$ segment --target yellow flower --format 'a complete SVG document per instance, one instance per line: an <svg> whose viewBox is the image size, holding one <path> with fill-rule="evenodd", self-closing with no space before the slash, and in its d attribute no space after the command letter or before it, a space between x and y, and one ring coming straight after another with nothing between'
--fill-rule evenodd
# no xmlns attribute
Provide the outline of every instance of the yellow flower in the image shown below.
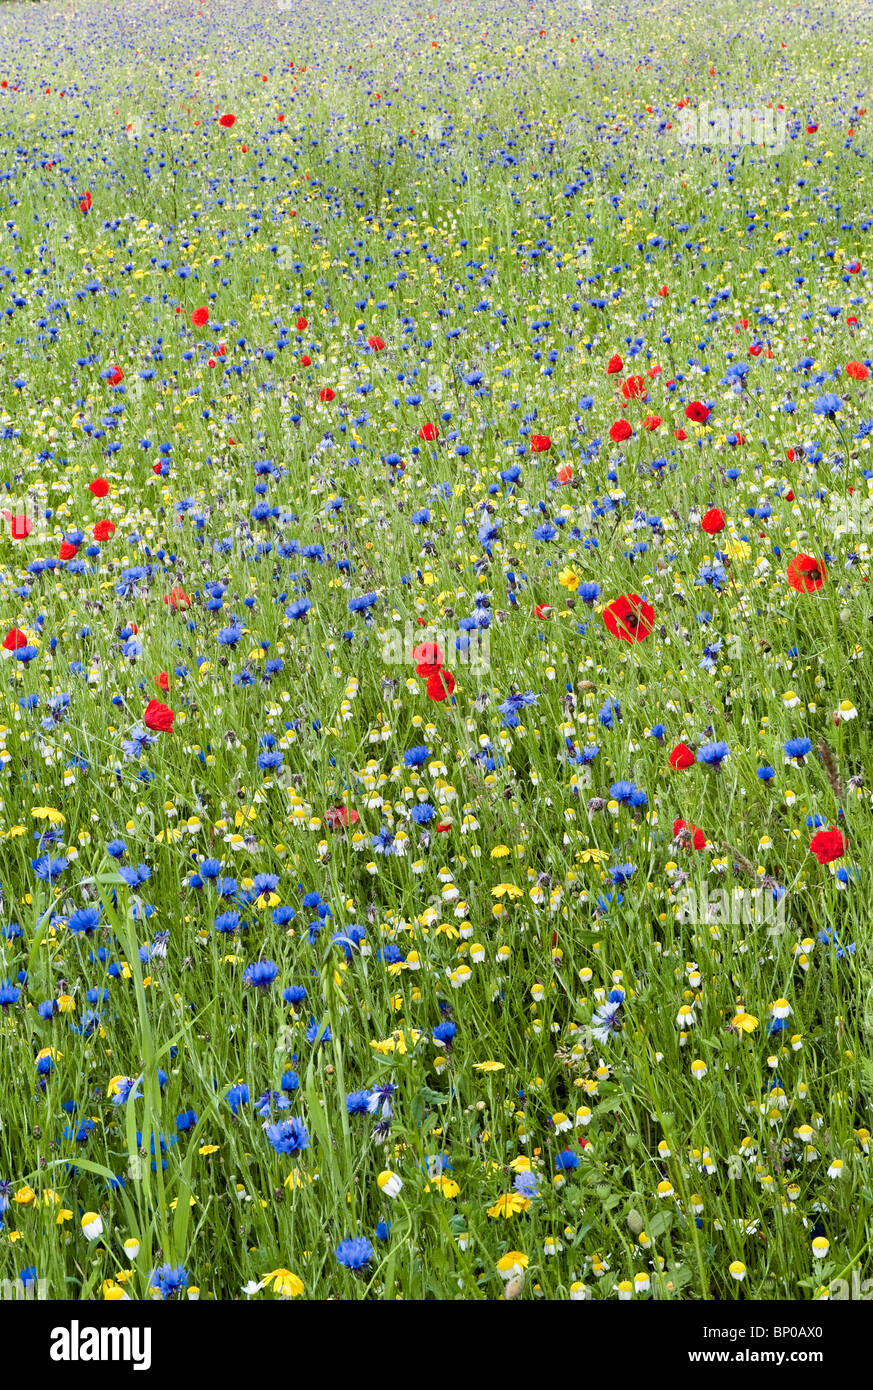
<svg viewBox="0 0 873 1390"><path fill-rule="evenodd" d="M441 1192L443 1197L450 1200L458 1196L460 1189L459 1184L448 1176L440 1176L432 1180L434 1186L438 1188Z"/></svg>
<svg viewBox="0 0 873 1390"><path fill-rule="evenodd" d="M198 1151L201 1156L207 1156L215 1152L217 1152L220 1146L212 1144L212 1145L207 1144L200 1147Z"/></svg>
<svg viewBox="0 0 873 1390"><path fill-rule="evenodd" d="M502 1216L508 1219L513 1215L529 1210L531 1203L529 1199L517 1193L508 1193L501 1196L493 1206L488 1209L488 1215L496 1219Z"/></svg>
<svg viewBox="0 0 873 1390"><path fill-rule="evenodd" d="M529 1266L529 1257L521 1251L508 1251L497 1263L497 1269L503 1279L508 1280L521 1274Z"/></svg>
<svg viewBox="0 0 873 1390"><path fill-rule="evenodd" d="M515 885L507 883L501 883L492 889L492 897L501 898L508 896L514 900L523 896L523 890Z"/></svg>
<svg viewBox="0 0 873 1390"><path fill-rule="evenodd" d="M489 1060L478 1064L473 1064L473 1069L488 1073L500 1071L505 1069L505 1064L498 1062Z"/></svg>
<svg viewBox="0 0 873 1390"><path fill-rule="evenodd" d="M304 1290L304 1285L298 1276L286 1269L281 1268L264 1275L263 1285L265 1286L272 1282L274 1291L285 1297L298 1297Z"/></svg>
<svg viewBox="0 0 873 1390"><path fill-rule="evenodd" d="M759 1019L743 1011L739 1011L732 1020L731 1026L741 1032L752 1033L758 1027Z"/></svg>
<svg viewBox="0 0 873 1390"><path fill-rule="evenodd" d="M31 1203L35 1200L35 1192L27 1185L23 1185L14 1195L14 1201L22 1205L27 1205Z"/></svg>
<svg viewBox="0 0 873 1390"><path fill-rule="evenodd" d="M581 579L569 565L559 573L559 583L571 592L575 592L578 587Z"/></svg>

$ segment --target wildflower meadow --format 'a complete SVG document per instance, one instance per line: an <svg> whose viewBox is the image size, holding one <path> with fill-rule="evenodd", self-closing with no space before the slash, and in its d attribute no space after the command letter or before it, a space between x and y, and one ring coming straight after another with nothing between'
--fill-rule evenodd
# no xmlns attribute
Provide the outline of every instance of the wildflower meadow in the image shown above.
<svg viewBox="0 0 873 1390"><path fill-rule="evenodd" d="M0 3L0 657L0 1280L4 1297L55 1300L839 1301L873 1297L873 1092L871 630L873 113L870 5L470 0L131 0Z"/></svg>

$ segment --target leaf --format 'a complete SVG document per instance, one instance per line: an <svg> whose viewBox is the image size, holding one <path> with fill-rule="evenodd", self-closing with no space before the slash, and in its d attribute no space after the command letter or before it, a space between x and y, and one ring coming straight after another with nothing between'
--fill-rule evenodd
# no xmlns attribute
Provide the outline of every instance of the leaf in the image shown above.
<svg viewBox="0 0 873 1390"><path fill-rule="evenodd" d="M451 1099L448 1093L436 1091L424 1085L417 1095L427 1104L440 1105L446 1104Z"/></svg>
<svg viewBox="0 0 873 1390"><path fill-rule="evenodd" d="M666 1233L671 1229L673 1222L673 1213L669 1211L660 1211L655 1214L648 1226L647 1233L654 1239Z"/></svg>

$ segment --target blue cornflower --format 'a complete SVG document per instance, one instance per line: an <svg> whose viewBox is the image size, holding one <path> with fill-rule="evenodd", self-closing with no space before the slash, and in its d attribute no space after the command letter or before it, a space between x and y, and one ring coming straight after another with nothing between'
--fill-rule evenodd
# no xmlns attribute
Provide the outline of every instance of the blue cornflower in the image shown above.
<svg viewBox="0 0 873 1390"><path fill-rule="evenodd" d="M153 1269L149 1279L149 1287L159 1290L163 1299L167 1300L187 1288L189 1275L187 1270L180 1266L175 1269L168 1263Z"/></svg>
<svg viewBox="0 0 873 1390"><path fill-rule="evenodd" d="M249 1102L250 1098L249 1087L244 1083L230 1087L226 1094L226 1098L231 1107L233 1114L237 1114L241 1105Z"/></svg>
<svg viewBox="0 0 873 1390"><path fill-rule="evenodd" d="M723 742L714 742L701 745L697 753L697 761L718 769L723 761L729 754L729 749L727 744Z"/></svg>
<svg viewBox="0 0 873 1390"><path fill-rule="evenodd" d="M20 998L20 990L8 980L6 981L0 981L0 1006L5 1011Z"/></svg>
<svg viewBox="0 0 873 1390"><path fill-rule="evenodd" d="M799 737L790 739L783 744L783 751L787 760L796 759L801 760L810 753L812 746L810 739L803 737Z"/></svg>
<svg viewBox="0 0 873 1390"><path fill-rule="evenodd" d="M90 906L74 911L69 917L67 923L68 930L74 934L82 933L89 937L99 924L100 916L100 907Z"/></svg>
<svg viewBox="0 0 873 1390"><path fill-rule="evenodd" d="M332 1034L329 1026L324 1025L313 1017L310 1021L307 1027L305 1036L308 1043L314 1043L317 1038L320 1044L332 1041ZM323 1032L319 1031L323 1028Z"/></svg>
<svg viewBox="0 0 873 1390"><path fill-rule="evenodd" d="M537 1174L528 1170L517 1174L513 1183L514 1190L523 1196L531 1200L536 1199L539 1195L539 1180Z"/></svg>
<svg viewBox="0 0 873 1390"><path fill-rule="evenodd" d="M434 1028L432 1036L435 1043L440 1046L450 1047L457 1033L457 1025L450 1021L446 1021L441 1023Z"/></svg>
<svg viewBox="0 0 873 1390"><path fill-rule="evenodd" d="M68 868L68 862L64 857L53 858L47 854L30 861L37 878L45 882L51 882Z"/></svg>
<svg viewBox="0 0 873 1390"><path fill-rule="evenodd" d="M347 1094L346 1101L347 1113L350 1115L359 1115L369 1113L369 1092L365 1090L360 1090Z"/></svg>
<svg viewBox="0 0 873 1390"><path fill-rule="evenodd" d="M264 1130L266 1136L275 1152L282 1155L294 1155L306 1149L309 1145L309 1133L298 1118L292 1117L287 1120L271 1125L265 1125Z"/></svg>
<svg viewBox="0 0 873 1390"><path fill-rule="evenodd" d="M354 1272L358 1272L366 1267L373 1257L373 1249L369 1241L363 1237L350 1237L342 1241L335 1249L335 1255L338 1262L343 1266Z"/></svg>
<svg viewBox="0 0 873 1390"><path fill-rule="evenodd" d="M278 975L278 968L274 962L267 960L261 960L251 964L246 968L243 979L245 983L265 991Z"/></svg>
<svg viewBox="0 0 873 1390"><path fill-rule="evenodd" d="M430 749L425 745L415 745L407 750L403 756L403 760L406 767L413 768L421 767L426 761L430 755Z"/></svg>

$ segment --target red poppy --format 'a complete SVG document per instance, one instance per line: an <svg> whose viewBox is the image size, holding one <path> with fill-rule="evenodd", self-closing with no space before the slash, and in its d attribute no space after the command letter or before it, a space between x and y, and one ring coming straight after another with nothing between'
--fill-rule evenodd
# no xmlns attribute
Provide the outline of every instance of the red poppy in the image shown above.
<svg viewBox="0 0 873 1390"><path fill-rule="evenodd" d="M726 520L725 515L723 511L717 508L710 508L701 519L701 527L704 532L709 535L713 535L718 533L725 528Z"/></svg>
<svg viewBox="0 0 873 1390"><path fill-rule="evenodd" d="M439 435L439 430L433 423L427 422L420 427L418 431L418 436L423 440L427 442L432 442L438 439Z"/></svg>
<svg viewBox="0 0 873 1390"><path fill-rule="evenodd" d="M667 286L662 286L658 291L658 295L663 298L668 297L669 291Z"/></svg>
<svg viewBox="0 0 873 1390"><path fill-rule="evenodd" d="M192 324L196 327L201 327L205 326L209 319L209 312L207 307L202 306L195 309L190 316Z"/></svg>
<svg viewBox="0 0 873 1390"><path fill-rule="evenodd" d="M163 602L175 610L189 608L191 604L191 599L181 587L174 587L169 594L164 596Z"/></svg>
<svg viewBox="0 0 873 1390"><path fill-rule="evenodd" d="M228 129L232 127L235 124L236 116L230 113L225 113L219 119L219 125Z"/></svg>
<svg viewBox="0 0 873 1390"><path fill-rule="evenodd" d="M104 542L111 538L116 529L115 524L108 520L101 520L94 525L93 532L94 538L99 542Z"/></svg>
<svg viewBox="0 0 873 1390"><path fill-rule="evenodd" d="M693 422L701 424L706 423L709 417L710 413L709 409L700 401L692 401L685 407L685 415L687 419Z"/></svg>
<svg viewBox="0 0 873 1390"><path fill-rule="evenodd" d="M122 370L117 366L113 365L106 379L110 385L115 386L119 384L123 380L124 374Z"/></svg>
<svg viewBox="0 0 873 1390"><path fill-rule="evenodd" d="M551 440L548 435L532 434L530 438L530 447L532 453L547 452L551 447Z"/></svg>
<svg viewBox="0 0 873 1390"><path fill-rule="evenodd" d="M539 619L544 620L548 618L553 610L550 604L537 604L534 608L534 615Z"/></svg>
<svg viewBox="0 0 873 1390"><path fill-rule="evenodd" d="M640 642L650 635L654 625L654 608L637 594L629 594L620 596L607 605L603 614L604 623L611 634L624 642Z"/></svg>
<svg viewBox="0 0 873 1390"><path fill-rule="evenodd" d="M323 387L319 393L319 400L323 402L331 402L335 397L335 391L329 387Z"/></svg>
<svg viewBox="0 0 873 1390"><path fill-rule="evenodd" d="M78 546L64 539L61 544L59 550L59 558L63 561L73 559L78 552Z"/></svg>
<svg viewBox="0 0 873 1390"><path fill-rule="evenodd" d="M809 846L810 852L814 854L819 864L824 865L842 857L845 853L847 848L847 839L841 831L835 828L826 831L821 829L813 836Z"/></svg>
<svg viewBox="0 0 873 1390"><path fill-rule="evenodd" d="M439 702L444 700L453 694L455 687L455 679L450 671L440 668L429 675L427 679L426 694L431 700Z"/></svg>
<svg viewBox="0 0 873 1390"><path fill-rule="evenodd" d="M706 844L706 837L702 831L691 823L687 823L682 819L675 819L673 825L673 838L677 839L682 831L688 832L691 837L691 842L696 850L702 850Z"/></svg>
<svg viewBox="0 0 873 1390"><path fill-rule="evenodd" d="M371 335L367 340L369 347L374 351L382 351L385 347L385 341L377 335Z"/></svg>
<svg viewBox="0 0 873 1390"><path fill-rule="evenodd" d="M616 443L626 441L632 434L632 428L626 420L622 419L614 422L609 431L610 438Z"/></svg>
<svg viewBox="0 0 873 1390"><path fill-rule="evenodd" d="M564 465L557 470L556 477L558 482L562 484L569 483L573 477L573 469L571 465Z"/></svg>
<svg viewBox="0 0 873 1390"><path fill-rule="evenodd" d="M659 428L662 423L662 417L655 415L647 415L643 422L643 428L649 431L653 431Z"/></svg>
<svg viewBox="0 0 873 1390"><path fill-rule="evenodd" d="M308 319L303 316L299 316L296 325L298 332L303 332L308 326Z"/></svg>
<svg viewBox="0 0 873 1390"><path fill-rule="evenodd" d="M644 401L647 399L647 391L644 378L638 375L632 375L626 379L621 388L621 394L625 400L638 399Z"/></svg>
<svg viewBox="0 0 873 1390"><path fill-rule="evenodd" d="M801 553L792 559L787 568L787 576L790 586L798 592L812 593L820 589L827 580L827 570L824 563L807 554Z"/></svg>
<svg viewBox="0 0 873 1390"><path fill-rule="evenodd" d="M848 363L845 370L847 375L853 380L862 381L866 380L870 375L869 370L863 362L852 361Z"/></svg>
<svg viewBox="0 0 873 1390"><path fill-rule="evenodd" d="M411 657L416 664L417 674L422 677L428 677L444 665L445 658L439 646L433 642L418 643L412 650Z"/></svg>
<svg viewBox="0 0 873 1390"><path fill-rule="evenodd" d="M171 732L175 716L174 712L158 700L150 700L146 708L143 717L146 728L158 732Z"/></svg>
<svg viewBox="0 0 873 1390"><path fill-rule="evenodd" d="M687 439L687 435L684 429L679 428L674 431L674 436L678 441L683 442Z"/></svg>
<svg viewBox="0 0 873 1390"><path fill-rule="evenodd" d="M685 770L694 765L695 761L695 756L685 743L679 743L674 747L669 756L668 762L670 767L674 770Z"/></svg>
<svg viewBox="0 0 873 1390"><path fill-rule="evenodd" d="M613 354L608 361L606 370L608 374L617 374L623 370L623 361L619 354Z"/></svg>
<svg viewBox="0 0 873 1390"><path fill-rule="evenodd" d="M325 820L329 829L334 829L340 826L356 825L360 819L359 813L354 809L341 805L330 809L325 814Z"/></svg>
<svg viewBox="0 0 873 1390"><path fill-rule="evenodd" d="M154 683L161 692L166 694L169 690L170 683L168 673L166 672L161 672L160 674L154 677Z"/></svg>
<svg viewBox="0 0 873 1390"><path fill-rule="evenodd" d="M4 509L0 514L9 526L9 534L13 540L23 539L27 537L33 529L33 522L24 514L14 514Z"/></svg>
<svg viewBox="0 0 873 1390"><path fill-rule="evenodd" d="M5 651L15 651L28 646L28 640L25 634L20 630L16 628L12 628L7 634L2 645Z"/></svg>

